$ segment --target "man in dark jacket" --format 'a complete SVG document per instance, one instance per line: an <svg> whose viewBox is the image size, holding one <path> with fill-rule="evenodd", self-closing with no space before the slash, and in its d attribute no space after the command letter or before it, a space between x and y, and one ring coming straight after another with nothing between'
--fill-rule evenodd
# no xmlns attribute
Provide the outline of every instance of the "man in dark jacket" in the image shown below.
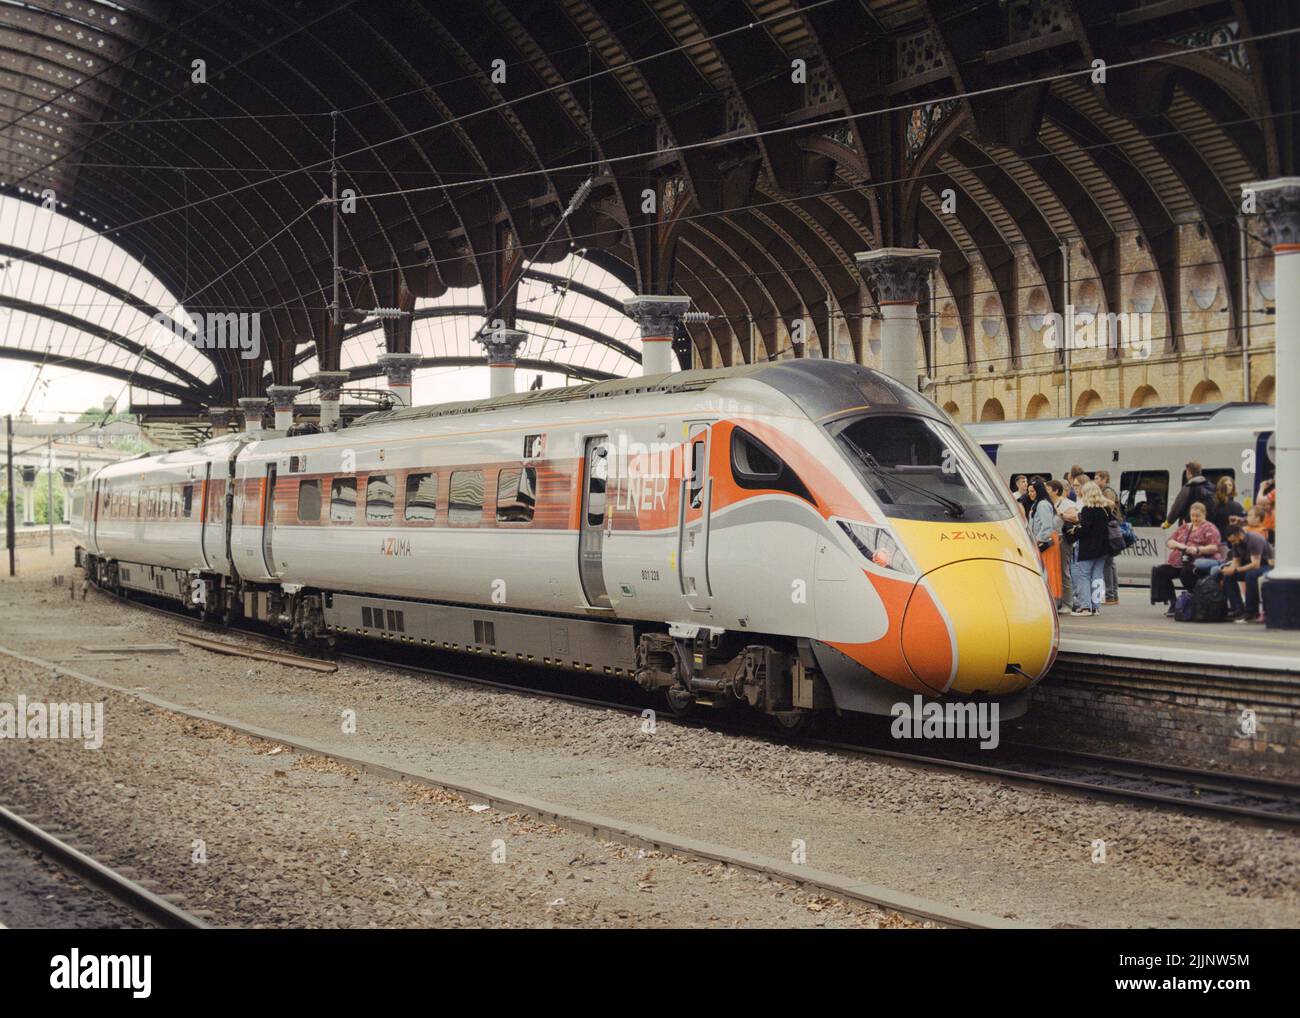
<svg viewBox="0 0 1300 1018"><path fill-rule="evenodd" d="M1199 502L1205 505L1208 511L1214 500L1214 488L1202 473L1201 463L1190 460L1185 466L1185 484L1179 492L1168 512L1165 525L1170 526L1187 522L1189 518L1189 511L1192 504Z"/></svg>

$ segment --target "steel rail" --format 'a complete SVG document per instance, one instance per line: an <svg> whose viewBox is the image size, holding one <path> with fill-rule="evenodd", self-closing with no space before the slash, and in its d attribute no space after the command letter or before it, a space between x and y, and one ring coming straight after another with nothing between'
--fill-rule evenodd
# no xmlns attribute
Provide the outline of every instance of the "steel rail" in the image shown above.
<svg viewBox="0 0 1300 1018"><path fill-rule="evenodd" d="M109 867L8 809L0 805L0 828L33 847L65 869L73 873L85 883L94 887L121 905L140 915L159 927L167 929L210 929L209 924Z"/></svg>

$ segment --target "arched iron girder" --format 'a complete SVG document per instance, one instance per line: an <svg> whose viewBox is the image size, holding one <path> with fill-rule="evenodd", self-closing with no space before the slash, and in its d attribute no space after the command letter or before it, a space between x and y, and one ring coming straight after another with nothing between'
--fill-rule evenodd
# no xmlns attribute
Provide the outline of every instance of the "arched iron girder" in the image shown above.
<svg viewBox="0 0 1300 1018"><path fill-rule="evenodd" d="M593 341L625 356L637 363L641 363L641 353L629 345L582 324L567 319L528 310L521 310L516 317L536 324L551 325ZM487 310L482 304L462 304L458 305L440 305L415 310L411 316L413 321L450 317L473 317L482 318ZM383 326L381 321L375 320L362 323L344 331L343 336L344 341L379 330ZM315 351L309 347L295 352L294 361L295 366L300 365L315 356Z"/></svg>
<svg viewBox="0 0 1300 1018"><path fill-rule="evenodd" d="M47 319L70 328L90 334L103 341L118 347L162 369L179 381L190 384L196 389L206 389L208 384L194 375L178 367L174 363L120 334L84 319L47 306L0 294L0 306L38 317ZM61 355L55 355L42 351L36 356L54 359L61 362L65 360Z"/></svg>
<svg viewBox="0 0 1300 1018"><path fill-rule="evenodd" d="M139 374L125 369L101 364L80 358L59 356L57 360L57 366L100 375L131 383L134 387L173 397L187 404L194 405L196 396L206 392L206 386L197 390L146 375ZM0 359L11 359L31 363L47 363L49 359L43 352L21 348L13 348L0 345Z"/></svg>
<svg viewBox="0 0 1300 1018"><path fill-rule="evenodd" d="M617 374L546 359L519 358L516 363L518 370L544 371L562 374L585 381L604 381L622 377ZM436 355L421 358L411 365L414 370L442 367L468 367L489 366L487 356L457 355ZM350 382L384 376L384 368L376 363L346 368ZM301 391L314 391L317 385L305 379L300 386Z"/></svg>

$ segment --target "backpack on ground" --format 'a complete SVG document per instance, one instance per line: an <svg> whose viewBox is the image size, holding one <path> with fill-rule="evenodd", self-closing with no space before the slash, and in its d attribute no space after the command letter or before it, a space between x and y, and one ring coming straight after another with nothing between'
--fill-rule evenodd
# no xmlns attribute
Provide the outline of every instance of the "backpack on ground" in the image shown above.
<svg viewBox="0 0 1300 1018"><path fill-rule="evenodd" d="M1174 620L1181 622L1189 622L1193 621L1193 598L1191 592L1183 592L1178 595L1174 605Z"/></svg>
<svg viewBox="0 0 1300 1018"><path fill-rule="evenodd" d="M1192 603L1191 622L1224 622L1227 614L1227 601L1219 584L1212 577L1203 577L1195 584L1191 596Z"/></svg>
<svg viewBox="0 0 1300 1018"><path fill-rule="evenodd" d="M1118 555L1129 546L1123 533L1121 521L1111 518L1107 524L1107 536L1108 548L1111 554Z"/></svg>

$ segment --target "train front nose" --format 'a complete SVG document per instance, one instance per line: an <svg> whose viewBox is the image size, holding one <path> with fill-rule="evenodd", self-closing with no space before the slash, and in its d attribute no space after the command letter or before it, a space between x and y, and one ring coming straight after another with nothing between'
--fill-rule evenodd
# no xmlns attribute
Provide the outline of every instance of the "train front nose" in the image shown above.
<svg viewBox="0 0 1300 1018"><path fill-rule="evenodd" d="M905 612L901 634L904 657L917 679L936 691L965 694L1007 695L1023 689L1047 671L1055 646L1055 612L1039 574L1012 562L990 559L968 559L944 565L929 572L922 581L931 597L919 600L915 592ZM939 645L934 605L946 624L948 646Z"/></svg>

